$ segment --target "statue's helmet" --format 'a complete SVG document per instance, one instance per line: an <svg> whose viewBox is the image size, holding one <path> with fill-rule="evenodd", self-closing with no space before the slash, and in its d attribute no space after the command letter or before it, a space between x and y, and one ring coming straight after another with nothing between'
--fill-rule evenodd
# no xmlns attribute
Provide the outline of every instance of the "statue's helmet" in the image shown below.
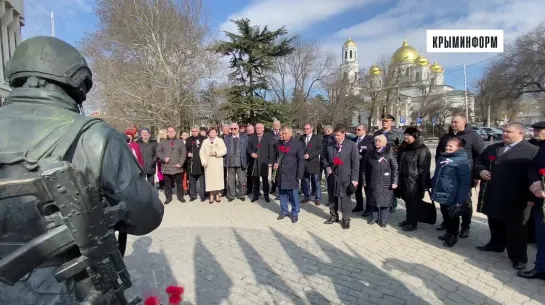
<svg viewBox="0 0 545 305"><path fill-rule="evenodd" d="M85 59L77 49L71 45L55 37L41 36L37 36L23 41L16 49L6 68L6 77L11 87L19 87L23 85L29 77L35 77L46 80L63 88L67 93L79 103L83 102L92 86L92 74L88 65Z"/></svg>

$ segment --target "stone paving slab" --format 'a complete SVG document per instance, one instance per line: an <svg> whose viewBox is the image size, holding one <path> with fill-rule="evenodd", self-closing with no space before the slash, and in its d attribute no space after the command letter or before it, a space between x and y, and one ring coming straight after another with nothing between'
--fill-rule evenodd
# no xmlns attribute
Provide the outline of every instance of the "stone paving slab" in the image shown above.
<svg viewBox="0 0 545 305"><path fill-rule="evenodd" d="M147 236L129 238L126 258L134 284L129 294L135 295L155 276L161 292L168 284L179 283L186 287L185 304L205 305L228 304L238 305L251 304L271 305L276 304L358 304L474 304L478 305L513 304L545 304L545 281L536 280L532 281L517 278L506 254L482 253L474 247L486 243L489 237L485 217L475 214L470 238L461 240L454 248L444 248L433 225L419 225L419 230L412 232L401 232L395 225L404 219L405 213L402 207L390 218L390 226L384 229L376 225L368 225L365 219L357 217L352 221L350 230L342 230L339 225L324 225L323 221L328 216L327 207L304 203L298 224L293 224L287 219L276 221L279 210L278 201L253 203L239 201L210 204L197 201L183 204L175 200L166 207L164 220L160 228ZM530 245L529 252L532 267L536 248Z"/></svg>

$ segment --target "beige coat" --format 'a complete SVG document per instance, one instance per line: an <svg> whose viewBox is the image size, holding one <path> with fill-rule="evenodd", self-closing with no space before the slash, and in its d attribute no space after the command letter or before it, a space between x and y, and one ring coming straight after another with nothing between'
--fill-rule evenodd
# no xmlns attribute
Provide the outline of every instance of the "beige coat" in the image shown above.
<svg viewBox="0 0 545 305"><path fill-rule="evenodd" d="M213 144L211 143L210 138L205 139L202 144L199 154L202 165L205 170L205 183L207 192L223 190L225 188L223 170L224 172L223 157L227 152L227 149L224 142L220 137L216 137ZM211 156L210 153L214 153L215 151L216 155Z"/></svg>

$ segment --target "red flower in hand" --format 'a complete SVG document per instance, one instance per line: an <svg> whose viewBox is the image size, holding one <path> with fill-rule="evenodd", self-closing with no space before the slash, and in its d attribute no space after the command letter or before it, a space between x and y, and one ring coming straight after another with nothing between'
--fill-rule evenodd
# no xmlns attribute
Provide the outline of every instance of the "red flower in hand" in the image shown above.
<svg viewBox="0 0 545 305"><path fill-rule="evenodd" d="M286 147L285 150L286 155L290 150L290 147Z"/></svg>
<svg viewBox="0 0 545 305"><path fill-rule="evenodd" d="M343 160L339 159L341 158L335 157L333 161L333 162L335 166L339 166L344 164Z"/></svg>
<svg viewBox="0 0 545 305"><path fill-rule="evenodd" d="M194 141L192 141L192 145L195 145L197 143Z"/></svg>
<svg viewBox="0 0 545 305"><path fill-rule="evenodd" d="M279 148L280 152L285 153L286 151L286 147L284 146L280 146Z"/></svg>
<svg viewBox="0 0 545 305"><path fill-rule="evenodd" d="M489 156L488 157L489 161L493 162L496 161L496 156L492 155L491 155Z"/></svg>
<svg viewBox="0 0 545 305"><path fill-rule="evenodd" d="M313 145L309 143L307 146L309 148L313 147L311 146Z"/></svg>
<svg viewBox="0 0 545 305"><path fill-rule="evenodd" d="M260 144L257 144L257 148L259 149L260 148Z"/></svg>
<svg viewBox="0 0 545 305"><path fill-rule="evenodd" d="M158 297L156 296L150 296L145 300L144 305L160 305L160 302Z"/></svg>
<svg viewBox="0 0 545 305"><path fill-rule="evenodd" d="M539 169L538 173L540 174L538 175L545 176L545 168L540 168L542 169Z"/></svg>

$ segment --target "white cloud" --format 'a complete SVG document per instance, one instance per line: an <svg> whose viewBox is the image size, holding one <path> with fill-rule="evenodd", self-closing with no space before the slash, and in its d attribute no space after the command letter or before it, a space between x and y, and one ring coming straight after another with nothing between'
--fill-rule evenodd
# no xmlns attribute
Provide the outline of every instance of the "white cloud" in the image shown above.
<svg viewBox="0 0 545 305"><path fill-rule="evenodd" d="M229 19L249 18L253 24L260 25L268 25L271 29L275 29L284 26L292 32L299 32L307 29L312 25L343 13L349 10L362 7L378 0L345 0L341 1L331 0L300 0L296 1L290 0L260 0L253 3L241 11L237 13L230 15L224 23L220 27L220 31L227 31L231 32L236 30L234 24Z"/></svg>
<svg viewBox="0 0 545 305"><path fill-rule="evenodd" d="M94 1L90 0L25 0L25 25L22 29L23 38L26 38L43 35L47 36L51 35L51 20L50 15L54 11L55 17L56 28L62 27L81 28L81 21L77 19L80 13L92 13Z"/></svg>
<svg viewBox="0 0 545 305"><path fill-rule="evenodd" d="M388 11L356 25L340 30L327 40L326 46L338 53L343 43L349 36L358 43L359 62L361 68L370 66L384 56L391 56L396 49L400 47L404 38L408 39L410 45L414 47L431 61L436 61L448 68L477 62L491 57L497 54L477 53L426 53L426 29L503 29L505 40L509 41L533 28L544 21L545 11L542 0L486 0L480 1L458 0L424 0L420 1L402 1Z"/></svg>

